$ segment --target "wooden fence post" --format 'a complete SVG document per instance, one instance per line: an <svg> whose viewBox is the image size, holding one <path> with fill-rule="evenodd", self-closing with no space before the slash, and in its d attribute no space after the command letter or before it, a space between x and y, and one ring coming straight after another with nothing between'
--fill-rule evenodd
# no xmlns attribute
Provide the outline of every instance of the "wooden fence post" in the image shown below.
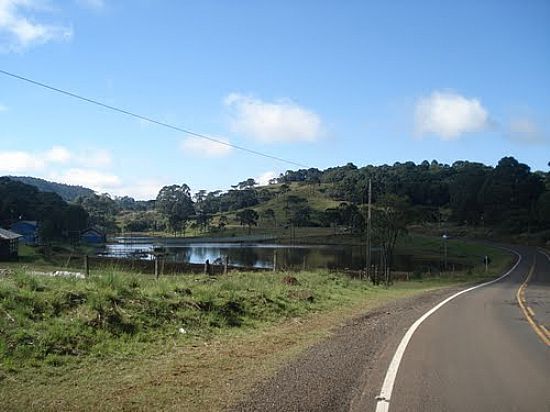
<svg viewBox="0 0 550 412"><path fill-rule="evenodd" d="M273 262L273 271L274 273L277 269L277 251L278 250L274 249Z"/></svg>
<svg viewBox="0 0 550 412"><path fill-rule="evenodd" d="M85 277L88 278L89 276L89 257L90 256L86 255L84 257L84 267Z"/></svg>
<svg viewBox="0 0 550 412"><path fill-rule="evenodd" d="M159 265L158 258L159 257L155 256L154 261L154 266L155 278L158 279L159 277Z"/></svg>
<svg viewBox="0 0 550 412"><path fill-rule="evenodd" d="M223 274L226 275L228 271L229 260L229 256L225 256L224 265Z"/></svg>

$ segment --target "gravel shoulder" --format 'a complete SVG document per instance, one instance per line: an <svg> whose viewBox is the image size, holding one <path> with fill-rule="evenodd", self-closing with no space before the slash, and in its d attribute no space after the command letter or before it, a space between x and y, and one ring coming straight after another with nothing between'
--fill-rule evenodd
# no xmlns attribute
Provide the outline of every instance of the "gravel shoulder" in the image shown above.
<svg viewBox="0 0 550 412"><path fill-rule="evenodd" d="M350 320L332 331L330 337L311 347L300 356L287 364L272 377L256 385L246 398L229 408L230 411L346 411L373 410L375 406L375 399L381 386L387 367L400 340L410 325L427 310L446 297L463 288L461 287L448 287L401 299L376 308Z"/></svg>

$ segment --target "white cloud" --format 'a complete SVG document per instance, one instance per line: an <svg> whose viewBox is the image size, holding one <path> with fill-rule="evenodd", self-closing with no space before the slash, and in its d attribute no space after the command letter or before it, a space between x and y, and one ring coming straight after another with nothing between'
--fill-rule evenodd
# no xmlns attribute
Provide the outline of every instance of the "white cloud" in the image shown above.
<svg viewBox="0 0 550 412"><path fill-rule="evenodd" d="M45 161L55 163L66 163L73 157L69 150L62 146L55 146L45 152L43 156Z"/></svg>
<svg viewBox="0 0 550 412"><path fill-rule="evenodd" d="M87 167L98 167L107 166L112 163L112 155L110 151L102 149L94 149L92 150L86 150L81 154L79 156L79 162Z"/></svg>
<svg viewBox="0 0 550 412"><path fill-rule="evenodd" d="M547 138L545 133L534 120L528 117L515 117L510 120L507 126L506 134L511 139L523 143L537 144L546 142Z"/></svg>
<svg viewBox="0 0 550 412"><path fill-rule="evenodd" d="M45 2L37 0L0 0L0 49L7 51L19 51L35 45L43 44L52 41L67 40L72 38L73 33L72 28L60 25L40 23L36 20L37 16L47 11L43 6Z"/></svg>
<svg viewBox="0 0 550 412"><path fill-rule="evenodd" d="M268 185L270 180L279 176L278 175L277 173L273 171L268 171L263 173L255 179L258 184L262 186Z"/></svg>
<svg viewBox="0 0 550 412"><path fill-rule="evenodd" d="M161 188L167 184L158 180L152 179L146 179L133 182L130 186L125 184L113 191L113 194L121 196L130 196L137 200L150 200L156 198Z"/></svg>
<svg viewBox="0 0 550 412"><path fill-rule="evenodd" d="M128 195L138 199L155 199L159 190L164 186L163 182L153 179L140 179L133 182L124 181L117 175L101 168L110 165L112 160L111 154L108 150L92 149L74 152L63 146L58 145L41 152L32 152L16 150L0 151L0 175L28 175L71 185L81 185L102 193L106 192L115 195Z"/></svg>
<svg viewBox="0 0 550 412"><path fill-rule="evenodd" d="M419 99L416 104L415 120L416 134L421 136L433 134L438 136L443 140L453 140L458 138L465 133L480 131L489 127L489 116L488 112L482 105L478 99L473 98L469 99L461 95L450 92L443 92L435 91L430 96Z"/></svg>
<svg viewBox="0 0 550 412"><path fill-rule="evenodd" d="M20 151L4 151L0 153L0 174L14 174L24 172L41 170L45 167L45 162L40 157L28 152Z"/></svg>
<svg viewBox="0 0 550 412"><path fill-rule="evenodd" d="M269 102L235 93L232 93L225 98L224 105L229 108L231 117L231 127L233 131L265 143L290 142L302 141L311 142L315 141L322 136L322 123L320 117L314 112L304 108L289 100L280 100L273 102Z"/></svg>
<svg viewBox="0 0 550 412"><path fill-rule="evenodd" d="M206 157L222 157L231 153L233 147L198 137L193 136L187 138L181 142L180 147L181 151L186 155L191 154ZM226 138L215 137L215 139L225 143L229 143L229 140L225 139Z"/></svg>
<svg viewBox="0 0 550 412"><path fill-rule="evenodd" d="M110 192L114 189L119 188L122 184L121 179L116 175L92 169L87 169L73 168L61 173L54 172L49 174L48 179L71 185L79 185L90 188L98 192Z"/></svg>
<svg viewBox="0 0 550 412"><path fill-rule="evenodd" d="M101 149L87 150L80 152L72 152L64 146L56 145L43 152L15 151L0 151L0 174L29 173L47 169L52 165L59 164L69 164L77 166L80 168L90 168L107 166L111 164L111 152Z"/></svg>
<svg viewBox="0 0 550 412"><path fill-rule="evenodd" d="M57 163L66 163L73 157L69 150L62 146L53 146L53 147L44 152L12 151L0 151L0 174L28 173L43 170L50 164Z"/></svg>

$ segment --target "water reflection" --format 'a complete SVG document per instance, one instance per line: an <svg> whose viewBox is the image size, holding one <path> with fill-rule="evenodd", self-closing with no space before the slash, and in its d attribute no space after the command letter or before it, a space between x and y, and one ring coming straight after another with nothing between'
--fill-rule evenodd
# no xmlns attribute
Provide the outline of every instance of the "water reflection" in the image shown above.
<svg viewBox="0 0 550 412"><path fill-rule="evenodd" d="M145 259L153 259L155 252L163 251L167 252L167 261L200 264L204 263L207 259L212 263L222 263L227 256L231 266L265 268L272 268L275 254L278 268L300 268L359 269L363 268L365 260L365 250L363 246L323 245L286 245L263 243L191 243L185 241L177 242L177 240L161 241L154 238L141 237L137 242L135 238L118 238L116 243L107 244L101 255L113 257ZM394 260L394 270L412 270L417 266L430 267L438 267L438 262L420 262L412 256L396 256ZM373 262L377 262L379 258L374 252Z"/></svg>

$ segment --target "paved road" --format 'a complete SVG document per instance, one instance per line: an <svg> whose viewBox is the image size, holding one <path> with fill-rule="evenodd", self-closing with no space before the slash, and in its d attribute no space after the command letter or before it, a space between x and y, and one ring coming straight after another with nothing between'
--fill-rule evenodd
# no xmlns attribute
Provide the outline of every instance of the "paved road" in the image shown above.
<svg viewBox="0 0 550 412"><path fill-rule="evenodd" d="M532 275L523 295L533 321L550 329L550 261L548 257L532 248L515 248L522 256L522 260L509 276L491 285L474 290L456 297L429 317L419 326L409 343L400 364L389 403L390 412L406 411L550 411L550 347L535 331L532 325L528 322L517 301L517 292L533 268Z"/></svg>
<svg viewBox="0 0 550 412"><path fill-rule="evenodd" d="M531 269L536 254L536 264L524 293L525 307L530 309L535 322L550 327L550 260L532 248L517 248L524 257L509 276L495 283L464 293L450 301L420 324L404 352L388 402L376 402L389 364L403 337L414 322L440 302L463 290L459 287L440 290L397 301L364 314L335 329L331 337L315 345L283 368L274 376L258 384L242 401L227 407L232 411L370 412L382 405L391 412L406 411L550 411L550 349L533 330L518 304L516 295Z"/></svg>

